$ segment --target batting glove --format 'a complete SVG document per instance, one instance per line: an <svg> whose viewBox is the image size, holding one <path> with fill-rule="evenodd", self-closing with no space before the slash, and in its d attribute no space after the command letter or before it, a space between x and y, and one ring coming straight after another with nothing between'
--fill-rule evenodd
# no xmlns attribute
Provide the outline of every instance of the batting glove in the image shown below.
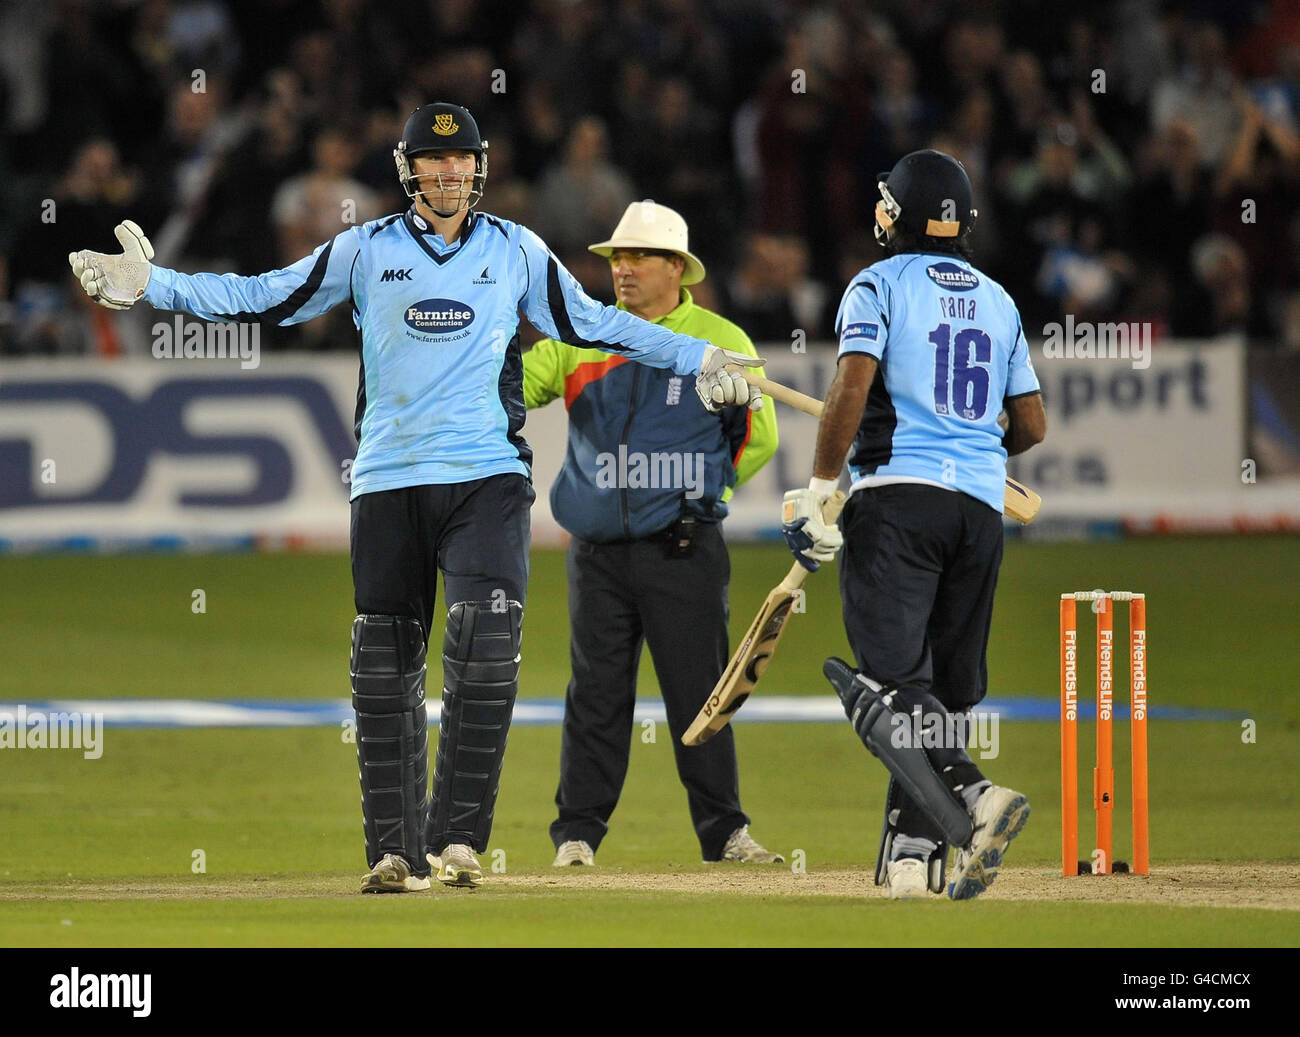
<svg viewBox="0 0 1300 1037"><path fill-rule="evenodd" d="M782 509L782 534L799 564L811 572L816 571L822 562L832 561L842 544L842 535L838 526L824 522L822 511L824 505L836 488L834 481L813 479L809 488L789 491L784 495Z"/></svg>
<svg viewBox="0 0 1300 1037"><path fill-rule="evenodd" d="M153 247L138 225L128 220L118 225L114 232L123 249L123 255L115 256L86 250L70 253L68 258L74 274L89 297L100 305L117 310L129 309L143 295L152 274L150 262L154 255Z"/></svg>
<svg viewBox="0 0 1300 1037"><path fill-rule="evenodd" d="M740 371L728 370L725 365L737 365L749 367L760 367L764 361L760 358L710 345L706 349L700 374L696 380L696 391L704 405L710 412L716 413L724 407L742 405L756 412L763 407L762 391L749 385Z"/></svg>

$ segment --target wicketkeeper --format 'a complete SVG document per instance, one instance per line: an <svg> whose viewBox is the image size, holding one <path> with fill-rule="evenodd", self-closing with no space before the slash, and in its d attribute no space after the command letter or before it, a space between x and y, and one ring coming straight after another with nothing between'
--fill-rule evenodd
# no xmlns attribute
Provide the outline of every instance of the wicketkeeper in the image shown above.
<svg viewBox="0 0 1300 1037"><path fill-rule="evenodd" d="M116 232L125 254L73 253L69 260L86 293L104 306L123 310L138 301L215 320L298 324L347 302L359 333L361 369L356 407L357 454L351 472L351 557L357 615L352 631L351 667L367 859L363 893L428 890L430 870L446 885L473 886L483 877L476 855L487 848L517 686L528 569L531 451L520 433L525 417L518 312L557 340L600 349L695 378L695 389L710 408L750 404L748 383L722 366L755 362L592 301L536 235L518 224L475 211L488 171L488 147L468 110L440 101L414 111L394 152L398 177L412 204L406 211L347 229L289 268L255 276L186 274L150 265L153 249L137 225L124 222ZM448 596L440 731L431 799L427 779L425 660L439 570Z"/></svg>

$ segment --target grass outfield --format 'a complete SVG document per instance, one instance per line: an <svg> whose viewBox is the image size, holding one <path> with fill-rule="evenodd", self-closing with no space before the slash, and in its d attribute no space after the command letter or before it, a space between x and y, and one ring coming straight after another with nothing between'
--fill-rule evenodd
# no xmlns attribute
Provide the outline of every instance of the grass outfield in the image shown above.
<svg viewBox="0 0 1300 1037"><path fill-rule="evenodd" d="M335 729L108 731L99 761L72 752L0 751L0 943L9 946L432 944L458 941L476 945L1107 945L1214 946L1295 945L1296 871L1300 859L1293 740L1300 713L1294 670L1294 603L1300 568L1300 537L1007 546L991 648L991 695L1051 698L1056 682L1056 595L1063 589L1121 585L1149 593L1151 703L1241 710L1256 721L1255 742L1244 742L1238 722L1151 721L1151 878L1058 879L1059 787L1055 723L1004 722L990 775L1029 794L1035 811L992 892L970 905L885 903L871 886L884 773L842 725L738 724L744 801L760 840L803 863L804 871L729 868L700 864L665 729L652 744L635 739L628 786L595 870L581 877L552 871L547 833L558 762L558 728L514 730L489 855L500 871L481 891L364 899L353 892L363 869L354 748ZM9 656L0 671L0 701L71 697L340 698L347 695L346 654L351 611L346 559L338 556L0 558L0 611ZM568 675L562 555L536 551L525 638L523 695L559 698ZM819 660L845 648L832 577L809 581L809 616L795 616L761 690L781 694L825 694ZM733 637L787 565L782 549L750 547L733 550ZM1128 857L1126 735L1117 730L1116 854ZM207 592L206 614L189 609L195 587ZM206 872L191 872L194 850L204 851ZM1080 756L1089 759L1091 727L1084 724ZM1280 896L1255 895L1277 882Z"/></svg>
<svg viewBox="0 0 1300 1037"><path fill-rule="evenodd" d="M113 556L0 557L0 622L8 637L5 663L0 669L0 700L71 697L319 698L348 697L347 655L352 617L350 573L346 555ZM1300 694L1295 687L1295 610L1300 577L1300 536L1176 538L1081 544L1008 544L1000 578L990 649L991 696L1056 696L1057 602L1061 590L1106 586L1148 593L1151 703L1239 709L1300 722ZM568 678L568 624L562 552L534 551L520 694L535 697L561 698ZM847 653L833 573L821 572L808 581L808 616L792 620L763 688L768 694L828 694L819 666L826 654ZM743 633L766 594L788 569L789 554L777 546L743 546L732 549L732 642ZM206 613L192 612L193 590L205 591ZM1080 615L1081 638L1093 637L1088 615ZM653 692L653 672L646 657L642 677ZM1117 620L1117 642L1127 618L1121 606Z"/></svg>

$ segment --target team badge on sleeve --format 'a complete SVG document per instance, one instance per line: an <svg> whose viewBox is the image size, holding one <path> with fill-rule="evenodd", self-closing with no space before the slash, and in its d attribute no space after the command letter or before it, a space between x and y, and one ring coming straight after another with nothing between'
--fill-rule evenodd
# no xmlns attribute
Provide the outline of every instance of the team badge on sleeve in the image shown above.
<svg viewBox="0 0 1300 1037"><path fill-rule="evenodd" d="M878 324L869 322L857 322L846 325L840 337L842 343L851 339L862 339L870 341L878 341L879 328Z"/></svg>

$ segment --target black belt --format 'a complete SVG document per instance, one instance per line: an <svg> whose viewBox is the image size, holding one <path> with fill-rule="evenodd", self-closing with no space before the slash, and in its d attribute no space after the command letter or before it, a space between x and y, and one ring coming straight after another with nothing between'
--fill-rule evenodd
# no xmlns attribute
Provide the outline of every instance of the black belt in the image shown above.
<svg viewBox="0 0 1300 1037"><path fill-rule="evenodd" d="M602 542L598 546L625 546L631 544L645 542L666 544L668 558L688 557L693 553L695 540L699 535L702 526L715 526L718 522L691 515L683 515L662 529L642 536Z"/></svg>

